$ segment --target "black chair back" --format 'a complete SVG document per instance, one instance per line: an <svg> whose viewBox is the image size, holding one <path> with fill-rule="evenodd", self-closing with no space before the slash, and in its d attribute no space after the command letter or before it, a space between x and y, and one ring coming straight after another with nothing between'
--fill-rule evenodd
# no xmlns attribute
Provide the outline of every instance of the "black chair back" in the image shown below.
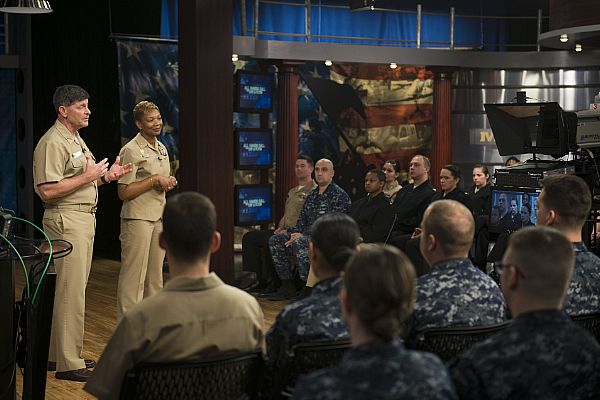
<svg viewBox="0 0 600 400"><path fill-rule="evenodd" d="M213 358L191 363L178 362L174 363L144 363L136 366L126 374L121 388L120 399L134 400L135 399L155 400L174 399L216 399L258 399L258 393L263 373L263 360L261 352L247 353Z"/></svg>
<svg viewBox="0 0 600 400"><path fill-rule="evenodd" d="M442 361L447 362L469 348L473 345L503 330L510 325L510 322L503 322L503 323L485 326L467 327L432 328L416 333L406 340L405 344L408 349L428 352L436 354Z"/></svg>
<svg viewBox="0 0 600 400"><path fill-rule="evenodd" d="M594 336L596 340L600 343L600 313L593 313L595 314L590 314L575 316L570 316L574 323L587 330Z"/></svg>
<svg viewBox="0 0 600 400"><path fill-rule="evenodd" d="M344 340L342 341L312 342L300 343L291 347L276 368L273 379L273 398L278 398L281 396L287 397L294 386L299 376L314 371L325 368L336 366L341 360L346 351L352 346L350 340Z"/></svg>

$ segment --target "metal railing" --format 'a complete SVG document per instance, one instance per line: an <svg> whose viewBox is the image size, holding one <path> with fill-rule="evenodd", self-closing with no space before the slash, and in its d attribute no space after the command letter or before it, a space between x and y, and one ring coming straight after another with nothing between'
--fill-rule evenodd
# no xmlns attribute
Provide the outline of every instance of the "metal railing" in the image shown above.
<svg viewBox="0 0 600 400"><path fill-rule="evenodd" d="M544 16L541 9L538 9L536 16L495 16L473 15L457 15L454 7L450 7L449 13L431 12L424 12L421 4L417 4L416 10L405 10L376 8L376 11L393 13L410 14L416 14L416 26L415 39L394 39L374 37L364 37L333 35L316 35L311 32L311 13L313 7L324 8L350 9L350 6L318 4L320 5L312 5L310 0L306 0L302 3L277 0L254 0L254 10L252 30L248 33L246 9L246 0L241 0L240 22L242 35L247 37L249 33L255 38L261 35L280 37L304 37L305 42L311 42L315 39L335 39L356 42L362 41L367 42L379 42L378 45L400 45L419 48L426 47L454 49L471 49L485 47L498 48L502 47L519 48L535 48L539 52L540 46L537 40L541 32L544 20L548 20L549 16ZM535 43L484 43L483 39L477 43L458 43L455 39L456 18L484 20L520 20L536 22L537 26L537 35ZM259 26L260 4L265 4L304 7L305 11L305 33L261 31ZM448 16L450 20L449 41L422 41L423 15L440 16Z"/></svg>

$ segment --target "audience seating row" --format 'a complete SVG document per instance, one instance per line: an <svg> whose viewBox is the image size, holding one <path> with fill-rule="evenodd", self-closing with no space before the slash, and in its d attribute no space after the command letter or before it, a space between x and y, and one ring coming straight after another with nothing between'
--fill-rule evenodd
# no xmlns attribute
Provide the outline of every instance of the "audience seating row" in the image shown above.
<svg viewBox="0 0 600 400"><path fill-rule="evenodd" d="M349 340L344 341L303 343L293 346L288 353L283 365L277 366L271 388L262 388L264 370L263 355L259 352L208 359L193 363L152 363L140 364L126 374L122 387L120 398L129 400L146 399L194 399L203 398L216 400L237 398L258 399L261 390L269 391L271 398L290 397L297 378L301 375L312 371L337 365L341 360L345 352L351 345Z"/></svg>
<svg viewBox="0 0 600 400"><path fill-rule="evenodd" d="M140 364L126 374L122 387L121 399L194 399L201 398L220 399L243 398L254 399L259 398L264 370L261 352L233 355L189 363ZM350 341L303 343L293 346L282 364L277 366L270 390L271 398L291 397L295 382L300 375L319 369L334 366L340 362L346 350L350 348ZM434 353L446 363L476 343L485 339L506 328L511 322L482 327L456 327L426 330L418 333L406 341L406 348ZM600 314L591 314L572 317L573 321L589 331L600 342Z"/></svg>

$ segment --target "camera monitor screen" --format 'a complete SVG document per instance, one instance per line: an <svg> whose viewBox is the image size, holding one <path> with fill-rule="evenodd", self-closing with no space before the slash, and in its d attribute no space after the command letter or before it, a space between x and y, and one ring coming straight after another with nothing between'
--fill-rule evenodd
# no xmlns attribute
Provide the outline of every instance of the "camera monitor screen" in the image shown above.
<svg viewBox="0 0 600 400"><path fill-rule="evenodd" d="M235 111L239 112L260 113L267 113L272 110L273 90L273 74L254 72L239 70L236 75L236 103Z"/></svg>
<svg viewBox="0 0 600 400"><path fill-rule="evenodd" d="M240 226L257 225L271 222L272 214L272 184L258 184L256 185L235 185L234 189L235 197L235 225Z"/></svg>
<svg viewBox="0 0 600 400"><path fill-rule="evenodd" d="M235 135L235 144L236 148L235 155L235 168L240 170L249 169L267 169L273 166L273 135L271 129L245 129L241 128L236 130Z"/></svg>
<svg viewBox="0 0 600 400"><path fill-rule="evenodd" d="M537 200L542 189L505 187L499 186L491 187L490 201L491 199L491 211L489 229L490 232L502 233L508 231L515 231L523 227L535 225L536 221Z"/></svg>

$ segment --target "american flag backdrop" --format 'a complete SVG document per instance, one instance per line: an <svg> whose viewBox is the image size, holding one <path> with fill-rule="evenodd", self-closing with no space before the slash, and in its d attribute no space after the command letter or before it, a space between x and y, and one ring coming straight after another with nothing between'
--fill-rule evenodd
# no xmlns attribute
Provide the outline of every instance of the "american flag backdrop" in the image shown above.
<svg viewBox="0 0 600 400"><path fill-rule="evenodd" d="M363 194L362 184L366 167L370 165L381 167L385 160L397 159L403 169L407 170L410 158L416 154L428 155L431 147L433 90L433 74L424 67L414 66L400 66L392 70L389 65L367 64L334 64L329 68L322 63L310 63L300 67L301 74L314 78L328 79L352 86L363 104L367 118L365 120L352 109L342 114L338 121L332 121L323 110L305 82L300 79L299 86L299 150L316 158L329 157L336 165L336 173L338 181L355 199ZM341 133L348 139L349 145L341 138L335 126L336 122ZM349 146L360 155L360 161L352 156Z"/></svg>
<svg viewBox="0 0 600 400"><path fill-rule="evenodd" d="M389 65L369 64L334 64L329 68L322 63L305 63L299 67L300 74L308 77L326 79L352 86L364 107L367 118L363 118L351 108L334 121L327 114L301 77L298 88L299 153L310 155L313 159L330 158L336 165L336 179L354 198L362 195L364 173L369 165L380 167L386 159L397 159L403 169L407 169L410 158L415 154L422 153L427 155L431 146L432 123L433 83L432 73L424 67L414 66L401 66L390 70ZM137 132L131 113L134 105L141 100L150 100L158 105L164 120L164 130L159 138L168 148L176 170L178 161L178 61L177 43L122 39L117 41L119 72L121 135L124 142L130 140ZM233 113L234 127L257 127L259 123L258 115ZM240 60L232 64L232 74L239 69L259 70L259 66L255 59ZM269 117L272 128L276 130L276 105ZM276 72L275 67L269 67L269 71Z"/></svg>
<svg viewBox="0 0 600 400"><path fill-rule="evenodd" d="M120 102L121 137L124 144L134 137L138 131L133 119L132 110L137 103L143 100L152 101L159 107L163 121L163 131L158 139L167 147L172 164L172 169L176 171L178 164L178 134L179 120L178 91L179 75L178 50L177 43L148 40L116 39L118 58Z"/></svg>
<svg viewBox="0 0 600 400"><path fill-rule="evenodd" d="M367 117L366 121L353 111L347 113L340 118L339 125L361 155L366 164L374 164L378 166L384 160L394 158L407 161L403 165L408 165L408 158L419 152L428 153L431 145L432 124L433 74L424 67L400 66L391 70L388 65L364 64L335 64L329 68L320 63L302 65L301 71L311 77L330 79L339 83L344 83L353 87L363 103ZM322 151L329 153L334 152L343 153L347 148L344 142L339 140L334 128L305 83L301 80L299 84L299 130L301 149L311 153L315 146L309 143L312 140L327 144L327 149Z"/></svg>

